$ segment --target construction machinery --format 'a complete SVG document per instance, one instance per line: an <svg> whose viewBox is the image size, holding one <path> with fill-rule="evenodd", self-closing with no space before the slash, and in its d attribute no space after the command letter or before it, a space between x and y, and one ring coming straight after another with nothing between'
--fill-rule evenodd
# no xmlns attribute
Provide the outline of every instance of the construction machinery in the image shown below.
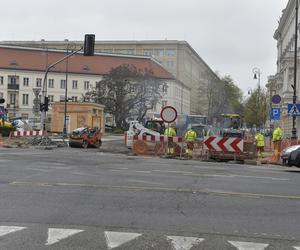
<svg viewBox="0 0 300 250"><path fill-rule="evenodd" d="M69 138L69 146L72 147L80 146L81 147L86 148L89 146L97 147L98 148L102 145L102 141L101 139L102 135L101 131L97 128L96 127L92 128L81 127L74 130L71 134Z"/></svg>
<svg viewBox="0 0 300 250"><path fill-rule="evenodd" d="M152 135L157 136L162 135L165 129L164 122L160 120L150 120L146 122L145 126L143 126L140 122L136 121L130 121L129 123L129 127L128 131L125 132L125 143L128 148L131 148L133 143L133 136L136 135Z"/></svg>
<svg viewBox="0 0 300 250"><path fill-rule="evenodd" d="M222 119L220 126L220 135L223 137L230 137L243 138L244 136L244 132L242 128L242 120L240 115L238 114L223 114L221 115Z"/></svg>

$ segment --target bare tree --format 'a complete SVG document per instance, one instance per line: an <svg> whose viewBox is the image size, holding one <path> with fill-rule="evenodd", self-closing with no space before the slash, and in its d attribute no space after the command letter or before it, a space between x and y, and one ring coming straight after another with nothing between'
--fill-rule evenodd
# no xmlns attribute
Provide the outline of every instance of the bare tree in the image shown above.
<svg viewBox="0 0 300 250"><path fill-rule="evenodd" d="M142 120L146 114L148 110L152 109L162 98L162 90L163 82L155 77L149 69L139 70L134 66L125 64L118 67L114 68L97 83L94 89L85 94L84 99L105 105L105 111L113 115L115 119L116 126L120 128L126 128L126 118L133 117L139 120Z"/></svg>

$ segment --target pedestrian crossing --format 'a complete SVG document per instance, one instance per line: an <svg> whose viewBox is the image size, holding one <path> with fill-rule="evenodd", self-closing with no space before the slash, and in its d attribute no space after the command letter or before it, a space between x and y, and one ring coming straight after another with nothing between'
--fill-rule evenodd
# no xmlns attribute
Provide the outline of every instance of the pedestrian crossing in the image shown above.
<svg viewBox="0 0 300 250"><path fill-rule="evenodd" d="M98 235L102 235L105 241L100 249L108 249L106 250L114 249L118 250L123 249L135 249L129 244L132 242L138 242L142 247L143 243L143 237L149 233L137 232L113 231L104 231L99 229ZM94 228L74 228L46 227L47 235L45 235L45 240L42 245L51 247L59 244L63 244L65 249L75 249L72 247L68 248L68 244L78 236L88 231L94 230L98 230ZM165 234L157 237L163 237L168 245L168 249L176 250L205 249L205 247L200 246L204 243L208 244L211 239L207 239L204 237L194 237ZM266 250L270 248L277 249L272 243L229 240L225 239L223 249L238 250ZM10 236L8 235L18 234L30 229L31 225L27 226L12 226L2 225L0 228L0 244L2 238ZM284 249L289 249L300 250L300 243L299 246L292 246ZM151 240L155 241L155 237ZM54 249L61 249L59 247ZM89 249L88 245L86 249ZM165 245L164 248L160 249L165 249Z"/></svg>

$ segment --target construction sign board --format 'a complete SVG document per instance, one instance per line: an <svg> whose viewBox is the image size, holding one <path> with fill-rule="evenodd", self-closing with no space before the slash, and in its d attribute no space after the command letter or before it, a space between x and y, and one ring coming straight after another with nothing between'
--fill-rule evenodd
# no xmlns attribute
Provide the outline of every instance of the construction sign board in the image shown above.
<svg viewBox="0 0 300 250"><path fill-rule="evenodd" d="M300 104L288 104L288 116L300 116Z"/></svg>
<svg viewBox="0 0 300 250"><path fill-rule="evenodd" d="M239 153L243 152L243 146L244 142L242 138L227 137L223 137L209 136L210 137L205 137L204 141L204 145L205 149L212 151L230 152L234 152Z"/></svg>

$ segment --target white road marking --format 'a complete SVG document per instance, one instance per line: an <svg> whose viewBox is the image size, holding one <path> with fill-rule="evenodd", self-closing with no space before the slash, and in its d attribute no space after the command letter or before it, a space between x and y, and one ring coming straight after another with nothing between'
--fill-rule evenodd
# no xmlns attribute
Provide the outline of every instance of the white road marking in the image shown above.
<svg viewBox="0 0 300 250"><path fill-rule="evenodd" d="M51 245L58 242L63 239L67 238L73 235L81 232L85 230L73 229L55 228L49 228L48 231L48 236L47 243L44 245Z"/></svg>
<svg viewBox="0 0 300 250"><path fill-rule="evenodd" d="M107 231L103 232L105 233L106 242L109 250L120 246L123 244L135 239L136 238L142 235L138 233L119 232Z"/></svg>
<svg viewBox="0 0 300 250"><path fill-rule="evenodd" d="M151 173L151 171L136 171L134 172L141 173Z"/></svg>
<svg viewBox="0 0 300 250"><path fill-rule="evenodd" d="M152 171L167 173L173 173L188 174L192 174L193 172L182 171L178 171L166 170L154 170Z"/></svg>
<svg viewBox="0 0 300 250"><path fill-rule="evenodd" d="M264 250L268 245L269 244L258 243L248 242L232 241L228 241L231 245L235 246L238 250Z"/></svg>
<svg viewBox="0 0 300 250"><path fill-rule="evenodd" d="M177 250L188 250L192 248L193 246L197 245L203 241L205 239L201 238L192 237L176 236L167 236L167 240L168 238L172 243L174 249Z"/></svg>
<svg viewBox="0 0 300 250"><path fill-rule="evenodd" d="M130 179L127 180L130 182L134 182L147 184L156 185L165 185L165 184L157 182L146 181L142 180Z"/></svg>
<svg viewBox="0 0 300 250"><path fill-rule="evenodd" d="M294 247L296 250L300 250L300 247L298 247L294 246Z"/></svg>
<svg viewBox="0 0 300 250"><path fill-rule="evenodd" d="M26 229L26 227L10 226L0 226L0 236L2 236L15 232L25 229Z"/></svg>

